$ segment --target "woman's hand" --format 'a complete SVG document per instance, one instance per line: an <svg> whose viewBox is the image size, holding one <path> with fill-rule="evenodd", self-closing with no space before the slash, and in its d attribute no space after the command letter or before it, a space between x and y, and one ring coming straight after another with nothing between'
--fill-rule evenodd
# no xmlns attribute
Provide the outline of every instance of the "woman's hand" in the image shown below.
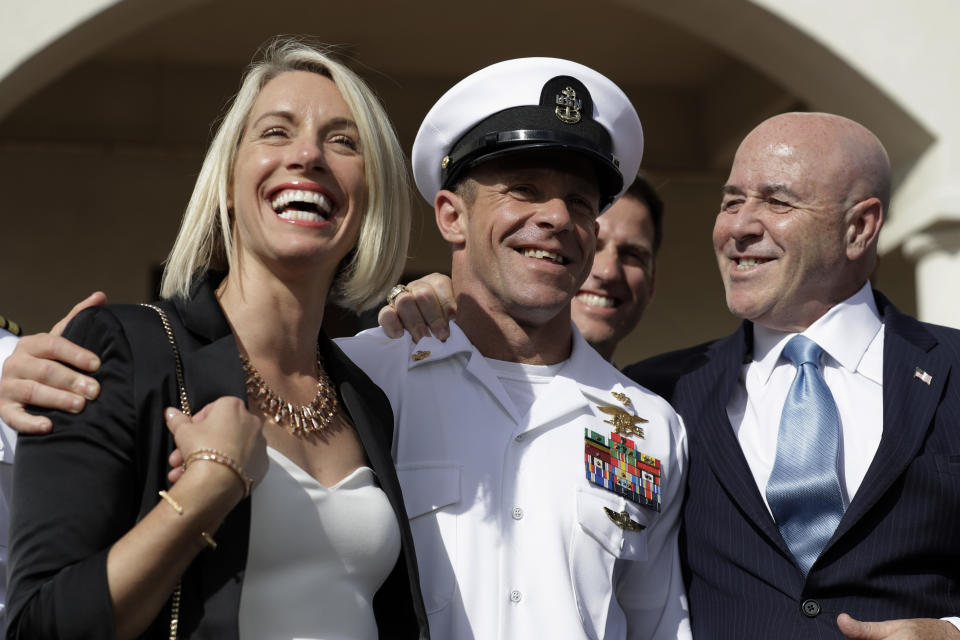
<svg viewBox="0 0 960 640"><path fill-rule="evenodd" d="M163 605L185 569L198 552L213 544L221 523L244 496L246 485L228 466L217 462L196 460L176 485L169 490L165 499L157 498L156 506L112 546L107 557L107 578L114 609L117 637L136 637L141 634ZM166 423L179 449L189 453L201 448L215 449L234 460L245 476L252 477L255 483L263 478L267 466L266 443L262 433L263 421L246 410L242 400L235 397L221 397L191 417L173 408L165 410Z"/></svg>
<svg viewBox="0 0 960 640"><path fill-rule="evenodd" d="M170 461L174 467L168 475L171 482L176 482L183 473L181 465L186 457L201 448L214 449L232 458L241 468L246 475L254 480L255 486L264 477L267 467L266 442L262 433L264 423L263 419L249 412L240 398L226 395L206 406L195 415L189 416L173 408L168 408L165 413L166 423L178 447L171 456ZM234 482L242 488L239 478L224 465L208 462L207 464L223 467L224 482Z"/></svg>

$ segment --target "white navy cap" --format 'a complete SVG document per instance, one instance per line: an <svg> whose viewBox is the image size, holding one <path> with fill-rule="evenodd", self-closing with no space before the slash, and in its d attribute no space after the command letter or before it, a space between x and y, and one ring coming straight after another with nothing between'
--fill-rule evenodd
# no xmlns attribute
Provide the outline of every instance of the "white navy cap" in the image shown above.
<svg viewBox="0 0 960 640"><path fill-rule="evenodd" d="M459 82L442 96L426 115L413 144L412 161L415 181L423 197L432 205L438 190L453 187L471 167L500 156L535 149L561 149L581 154L591 160L597 168L603 210L628 188L639 168L643 149L643 133L639 117L625 93L608 78L581 64L557 58L532 57L504 61L477 71Z"/></svg>

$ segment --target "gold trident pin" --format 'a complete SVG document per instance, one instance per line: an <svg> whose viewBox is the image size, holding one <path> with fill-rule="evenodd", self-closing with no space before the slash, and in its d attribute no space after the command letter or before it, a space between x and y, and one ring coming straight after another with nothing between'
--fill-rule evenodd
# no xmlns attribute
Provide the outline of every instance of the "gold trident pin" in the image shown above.
<svg viewBox="0 0 960 640"><path fill-rule="evenodd" d="M617 526L626 531L636 531L638 532L644 530L646 527L633 520L625 509L618 513L607 507L603 507L605 513Z"/></svg>
<svg viewBox="0 0 960 640"><path fill-rule="evenodd" d="M603 406L597 408L602 412L612 417L612 420L604 420L605 423L613 425L616 433L622 435L634 435L641 438L645 436L642 428L636 425L649 422L641 417L631 415L619 407Z"/></svg>

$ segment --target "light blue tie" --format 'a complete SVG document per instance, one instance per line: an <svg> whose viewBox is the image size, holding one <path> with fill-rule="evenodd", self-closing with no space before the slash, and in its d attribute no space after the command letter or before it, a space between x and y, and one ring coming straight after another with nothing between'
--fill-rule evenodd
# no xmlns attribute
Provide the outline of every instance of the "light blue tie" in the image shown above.
<svg viewBox="0 0 960 640"><path fill-rule="evenodd" d="M839 478L840 423L834 399L820 372L819 363L823 350L814 342L800 334L789 340L782 354L797 366L797 373L787 395L780 422L775 463L766 490L767 500L782 536L805 576L831 537L844 513L845 501Z"/></svg>

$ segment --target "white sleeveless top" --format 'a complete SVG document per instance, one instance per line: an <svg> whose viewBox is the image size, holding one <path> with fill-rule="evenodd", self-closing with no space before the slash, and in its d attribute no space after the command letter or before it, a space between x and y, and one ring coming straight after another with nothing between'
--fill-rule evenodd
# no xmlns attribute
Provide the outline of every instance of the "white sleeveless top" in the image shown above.
<svg viewBox="0 0 960 640"><path fill-rule="evenodd" d="M386 495L376 484L374 471L367 467L360 467L332 487L325 487L278 451L268 447L269 466L265 477L252 493L252 512L248 554L239 610L239 633L242 640L376 640L378 636L372 605L374 595L396 564L401 545L399 527Z"/></svg>

